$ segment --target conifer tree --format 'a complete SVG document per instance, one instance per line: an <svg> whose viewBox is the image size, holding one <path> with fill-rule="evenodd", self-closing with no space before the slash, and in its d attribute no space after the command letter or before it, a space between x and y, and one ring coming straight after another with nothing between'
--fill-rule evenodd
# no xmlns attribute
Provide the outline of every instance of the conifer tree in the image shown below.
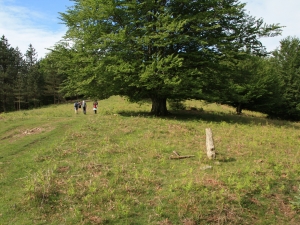
<svg viewBox="0 0 300 225"><path fill-rule="evenodd" d="M55 104L62 102L64 100L63 95L60 91L62 82L66 79L65 72L63 72L65 67L63 66L67 64L67 59L60 57L56 58L55 56L55 52L50 52L50 53L46 55L46 57L41 60L39 64L40 68L39 72L40 71L43 75L44 83L44 91L43 89L44 97L45 99L49 99L50 101L47 100L48 103Z"/></svg>
<svg viewBox="0 0 300 225"><path fill-rule="evenodd" d="M13 110L15 108L14 101L15 103L14 94L14 84L19 72L21 68L22 55L17 47L16 49L12 47L11 47L4 35L3 35L0 40L0 87L1 85L0 92L0 112L5 111Z"/></svg>
<svg viewBox="0 0 300 225"><path fill-rule="evenodd" d="M272 109L268 113L273 116L285 119L300 120L300 39L296 37L290 37L290 36L280 41L280 47L273 52L273 56L270 60L272 64L272 70L273 76L277 76L279 78L280 82L277 88L280 90L280 104Z"/></svg>
<svg viewBox="0 0 300 225"><path fill-rule="evenodd" d="M27 99L27 93L23 90L26 90L27 82L26 77L27 79L27 73L26 64L24 59L22 53L18 51L18 57L17 55L18 61L18 68L16 77L14 79L13 84L14 82L13 91L15 107L16 110L26 109L28 108Z"/></svg>
<svg viewBox="0 0 300 225"><path fill-rule="evenodd" d="M44 82L42 74L40 72L39 67L38 54L32 44L30 44L25 54L26 75L26 82L27 84L25 90L23 91L27 93L27 98L29 106L32 107L37 107L40 103L43 92L44 86Z"/></svg>

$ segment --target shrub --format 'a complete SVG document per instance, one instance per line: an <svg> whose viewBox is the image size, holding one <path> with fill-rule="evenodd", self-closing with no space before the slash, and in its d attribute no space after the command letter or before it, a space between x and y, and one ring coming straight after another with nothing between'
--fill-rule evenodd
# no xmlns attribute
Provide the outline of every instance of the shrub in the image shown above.
<svg viewBox="0 0 300 225"><path fill-rule="evenodd" d="M186 106L182 101L178 100L168 100L168 102L170 110L175 110L173 111L180 110L185 110L186 108Z"/></svg>

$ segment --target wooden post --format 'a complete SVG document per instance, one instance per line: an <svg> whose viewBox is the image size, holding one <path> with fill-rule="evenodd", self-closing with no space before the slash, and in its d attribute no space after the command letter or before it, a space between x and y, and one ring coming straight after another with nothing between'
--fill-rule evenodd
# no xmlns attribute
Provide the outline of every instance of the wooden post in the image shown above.
<svg viewBox="0 0 300 225"><path fill-rule="evenodd" d="M206 143L207 155L209 159L215 159L216 157L215 149L213 141L212 131L211 128L206 128Z"/></svg>

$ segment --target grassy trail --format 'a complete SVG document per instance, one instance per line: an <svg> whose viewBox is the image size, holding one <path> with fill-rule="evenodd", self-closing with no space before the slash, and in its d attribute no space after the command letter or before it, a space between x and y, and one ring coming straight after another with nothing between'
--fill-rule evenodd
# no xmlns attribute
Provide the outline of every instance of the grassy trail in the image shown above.
<svg viewBox="0 0 300 225"><path fill-rule="evenodd" d="M191 101L185 103L189 106L196 107L199 111L174 111L171 117L157 118L148 115L149 105L130 104L120 97L113 97L99 102L98 114L93 114L90 102L87 115L79 114L75 115L71 104L56 106L33 110L10 113L0 115L0 224L145 224L182 224L187 225L212 224L300 224L299 210L293 202L300 193L298 189L300 179L299 124L285 121L268 120L262 115L252 112L246 112L241 116L236 116L230 107ZM208 126L212 129L217 153L217 160L211 161L207 159L205 151L205 130ZM181 160L170 160L174 150L182 155L194 155L194 157Z"/></svg>
<svg viewBox="0 0 300 225"><path fill-rule="evenodd" d="M0 149L1 161L0 165L1 177L0 184L1 190L0 197L1 201L0 206L0 211L2 215L6 215L10 218L16 218L18 210L22 210L23 201L26 197L25 193L24 182L33 173L42 167L46 167L48 163L39 163L38 155L45 152L49 152L55 145L61 141L63 137L62 134L68 129L72 129L72 121L76 121L76 118L68 119L56 118L46 122L42 119L31 119L27 120L21 119L13 122L7 121L5 123L5 130L0 133L1 144ZM9 223L14 225L14 219ZM24 218L23 222L29 218Z"/></svg>

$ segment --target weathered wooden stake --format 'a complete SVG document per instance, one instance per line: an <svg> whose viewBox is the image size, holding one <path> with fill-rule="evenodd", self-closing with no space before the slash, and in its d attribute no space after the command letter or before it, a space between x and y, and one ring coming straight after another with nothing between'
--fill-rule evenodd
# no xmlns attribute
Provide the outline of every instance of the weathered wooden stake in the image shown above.
<svg viewBox="0 0 300 225"><path fill-rule="evenodd" d="M215 149L214 145L212 132L211 128L206 128L206 143L207 155L209 159L215 159L216 157Z"/></svg>

